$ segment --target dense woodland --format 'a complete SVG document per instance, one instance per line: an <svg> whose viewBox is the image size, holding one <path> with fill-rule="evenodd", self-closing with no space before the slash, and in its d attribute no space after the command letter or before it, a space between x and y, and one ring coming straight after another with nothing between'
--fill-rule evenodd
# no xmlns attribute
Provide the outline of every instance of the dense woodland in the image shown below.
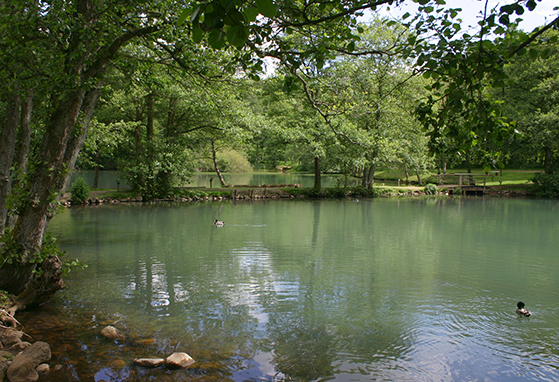
<svg viewBox="0 0 559 382"><path fill-rule="evenodd" d="M64 268L53 238L44 236L48 223L59 207L57 202L76 164L81 168L116 168L145 199L164 196L198 170L238 171L289 166L300 171L333 172L361 176L364 189L370 189L378 166L420 173L429 167L445 171L451 165L480 166L488 170L535 165L545 170L539 181L554 187L558 155L559 72L557 18L531 31L520 30L517 18L538 8L538 0L517 0L491 10L483 1L478 26L463 28L459 9L448 8L443 0L313 1L291 0L221 0L176 2L172 0L124 1L63 0L2 1L0 48L2 87L0 99L1 134L0 141L0 288L16 296L11 312L44 301L62 286L61 273ZM393 21L377 10L417 2L418 11Z"/></svg>

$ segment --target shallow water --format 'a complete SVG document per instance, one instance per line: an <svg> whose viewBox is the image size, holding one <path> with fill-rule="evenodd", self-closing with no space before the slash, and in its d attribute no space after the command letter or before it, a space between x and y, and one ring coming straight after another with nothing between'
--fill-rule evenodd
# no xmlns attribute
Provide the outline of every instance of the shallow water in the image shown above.
<svg viewBox="0 0 559 382"><path fill-rule="evenodd" d="M103 206L71 209L53 219L50 229L59 239L60 247L89 266L86 270L71 272L66 287L45 310L18 315L33 340L47 340L53 348L53 362L64 366L44 380L54 381L361 381L559 381L559 338L558 334L559 266L559 204L555 201L483 199L457 199L380 199L356 201L267 201L236 203L176 204ZM198 361L190 370L144 369L130 365L134 357L167 356L174 351L185 351ZM109 341L98 335L101 328L111 323L127 334L124 341ZM514 312L517 300L523 300L534 315L530 318L518 318ZM226 221L225 227L212 226L215 218Z"/></svg>

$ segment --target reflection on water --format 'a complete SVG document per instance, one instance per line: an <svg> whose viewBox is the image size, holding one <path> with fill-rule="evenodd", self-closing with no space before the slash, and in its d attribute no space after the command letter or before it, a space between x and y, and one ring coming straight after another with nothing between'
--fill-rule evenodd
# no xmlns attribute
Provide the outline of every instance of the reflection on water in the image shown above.
<svg viewBox="0 0 559 382"><path fill-rule="evenodd" d="M64 365L62 370L50 374L49 381L175 381L179 380L216 381L463 381L559 380L559 349L557 300L559 296L557 247L559 246L558 202L519 200L436 200L382 200L360 201L287 201L178 205L104 206L72 209L54 218L51 227L62 248L89 265L88 269L70 274L67 287L42 313L21 313L21 319L34 340L47 340L53 346L53 362ZM175 351L186 351L198 361L192 369L169 372L164 369L148 370L130 365L134 357L165 356ZM99 329L111 323L126 333L126 340L115 342L99 337ZM523 300L534 314L532 318L518 318L514 313L516 301ZM211 224L216 217L227 222L223 228Z"/></svg>

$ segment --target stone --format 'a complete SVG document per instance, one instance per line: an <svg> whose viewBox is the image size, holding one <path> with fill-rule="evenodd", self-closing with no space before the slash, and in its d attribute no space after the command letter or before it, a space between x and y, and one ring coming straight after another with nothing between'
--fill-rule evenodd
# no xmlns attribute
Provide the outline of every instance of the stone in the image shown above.
<svg viewBox="0 0 559 382"><path fill-rule="evenodd" d="M4 347L8 348L12 346L12 345L16 343L21 342L21 338L23 334L21 331L19 331L9 328L10 329L1 330L0 333L0 341L3 345Z"/></svg>
<svg viewBox="0 0 559 382"><path fill-rule="evenodd" d="M32 362L34 368L40 364L50 360L51 356L51 352L49 344L42 341L38 341L33 344L25 349L25 350L14 357L14 361L19 357L24 357L28 359Z"/></svg>
<svg viewBox="0 0 559 382"><path fill-rule="evenodd" d="M119 339L124 338L124 336L119 330L114 327L109 325L110 326L107 326L101 330L101 334L105 337L111 339Z"/></svg>
<svg viewBox="0 0 559 382"><path fill-rule="evenodd" d="M61 364L57 364L53 367L53 371L55 371L55 372L63 369L63 366Z"/></svg>
<svg viewBox="0 0 559 382"><path fill-rule="evenodd" d="M26 342L18 342L13 344L10 348L12 350L16 352L22 351L32 345L31 344L31 343L24 341Z"/></svg>
<svg viewBox="0 0 559 382"><path fill-rule="evenodd" d="M13 359L13 354L11 352L0 350L0 361L4 360L9 361Z"/></svg>
<svg viewBox="0 0 559 382"><path fill-rule="evenodd" d="M20 354L15 357L7 371L7 377L10 382L33 382L38 380L39 376L33 364L29 359L24 356L20 356Z"/></svg>
<svg viewBox="0 0 559 382"><path fill-rule="evenodd" d="M36 368L37 373L41 375L42 374L47 374L50 372L50 368L48 364L44 363L39 365Z"/></svg>
<svg viewBox="0 0 559 382"><path fill-rule="evenodd" d="M188 368L190 366L195 363L194 359L187 354L183 352L175 352L165 359L165 366L170 369Z"/></svg>
<svg viewBox="0 0 559 382"><path fill-rule="evenodd" d="M133 360L133 364L144 367L155 368L161 366L165 363L165 359L161 358L138 358Z"/></svg>
<svg viewBox="0 0 559 382"><path fill-rule="evenodd" d="M113 369L121 369L125 367L126 365L125 361L121 359L118 359L111 362L110 365Z"/></svg>
<svg viewBox="0 0 559 382"><path fill-rule="evenodd" d="M39 380L39 375L36 370L36 367L49 360L51 356L50 347L46 342L38 341L28 347L20 353L15 356L8 368L7 373L8 380L11 382L31 382Z"/></svg>
<svg viewBox="0 0 559 382"><path fill-rule="evenodd" d="M146 338L148 339L140 339L136 340L136 343L140 345L145 346L153 345L155 343L155 339L151 338Z"/></svg>

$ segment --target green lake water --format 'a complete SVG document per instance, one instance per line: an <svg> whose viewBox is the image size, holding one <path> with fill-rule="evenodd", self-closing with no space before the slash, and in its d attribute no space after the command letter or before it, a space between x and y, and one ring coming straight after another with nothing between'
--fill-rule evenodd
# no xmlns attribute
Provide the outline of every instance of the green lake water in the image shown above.
<svg viewBox="0 0 559 382"><path fill-rule="evenodd" d="M48 340L53 350L52 364L64 365L44 379L50 381L524 381L559 381L559 202L553 201L489 199L405 199L301 201L266 201L233 203L169 204L129 204L69 209L54 218L49 228L59 239L60 247L89 266L68 276L66 289L58 294L51 304L38 312L22 312L18 317L34 340ZM131 365L134 357L164 357L177 350L189 353L198 363L189 370L145 369ZM111 323L127 335L123 341L110 341L100 336L99 329ZM519 299L534 313L531 318L517 317L514 310ZM226 221L224 228L212 225L214 218Z"/></svg>

